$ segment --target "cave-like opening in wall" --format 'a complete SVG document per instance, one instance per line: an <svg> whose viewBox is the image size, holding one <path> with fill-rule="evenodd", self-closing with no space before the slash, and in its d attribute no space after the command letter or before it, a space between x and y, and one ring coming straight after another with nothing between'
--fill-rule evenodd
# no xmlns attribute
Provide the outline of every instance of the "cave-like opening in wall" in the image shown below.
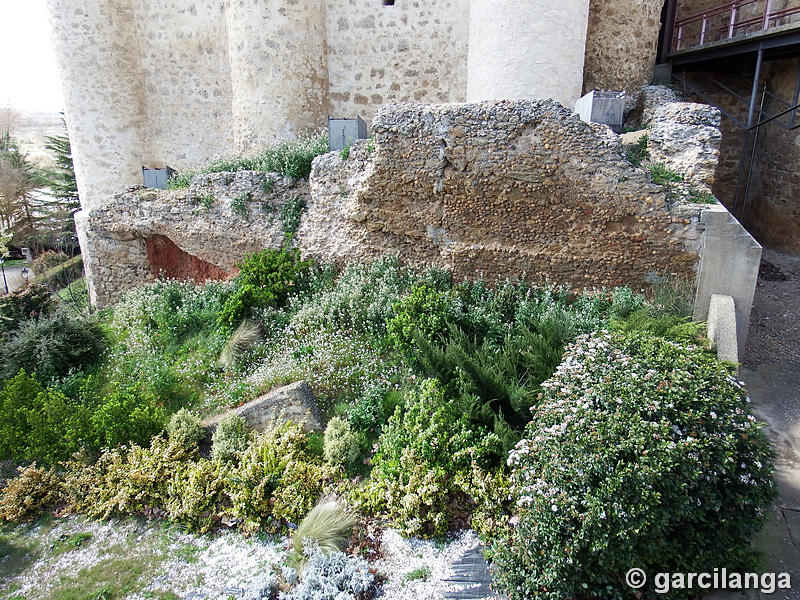
<svg viewBox="0 0 800 600"><path fill-rule="evenodd" d="M193 280L197 282L203 282L209 280L221 281L231 278L234 274L184 251L166 236L156 234L145 239L146 253L152 273L157 276L180 280Z"/></svg>

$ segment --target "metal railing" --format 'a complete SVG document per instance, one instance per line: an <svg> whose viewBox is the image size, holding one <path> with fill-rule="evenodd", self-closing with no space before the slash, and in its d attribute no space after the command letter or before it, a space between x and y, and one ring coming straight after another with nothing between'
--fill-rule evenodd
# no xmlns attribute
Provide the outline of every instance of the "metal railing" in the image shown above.
<svg viewBox="0 0 800 600"><path fill-rule="evenodd" d="M726 3L675 22L672 49L676 51L743 36L759 31L764 31L793 22L800 22L800 0L789 0L783 8L775 8L779 3L774 0L739 0Z"/></svg>

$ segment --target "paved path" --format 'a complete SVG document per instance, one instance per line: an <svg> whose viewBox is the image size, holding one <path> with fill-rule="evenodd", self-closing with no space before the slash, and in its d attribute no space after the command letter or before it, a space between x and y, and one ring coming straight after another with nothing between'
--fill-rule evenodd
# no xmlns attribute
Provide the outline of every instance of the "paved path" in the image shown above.
<svg viewBox="0 0 800 600"><path fill-rule="evenodd" d="M757 417L767 424L766 432L776 453L776 475L780 496L772 510L767 524L756 541L756 548L762 552L762 572L790 572L793 587L791 591L777 591L773 594L720 592L712 596L714 600L764 599L779 600L800 600L800 258L765 250L757 288L749 335L740 377L747 385Z"/></svg>

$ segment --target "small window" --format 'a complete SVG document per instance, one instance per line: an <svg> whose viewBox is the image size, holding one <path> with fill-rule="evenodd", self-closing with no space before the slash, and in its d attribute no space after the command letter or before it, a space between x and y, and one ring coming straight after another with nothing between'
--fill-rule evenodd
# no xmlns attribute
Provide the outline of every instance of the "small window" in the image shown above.
<svg viewBox="0 0 800 600"><path fill-rule="evenodd" d="M395 0L383 0L383 5L386 6L394 6L395 4Z"/></svg>

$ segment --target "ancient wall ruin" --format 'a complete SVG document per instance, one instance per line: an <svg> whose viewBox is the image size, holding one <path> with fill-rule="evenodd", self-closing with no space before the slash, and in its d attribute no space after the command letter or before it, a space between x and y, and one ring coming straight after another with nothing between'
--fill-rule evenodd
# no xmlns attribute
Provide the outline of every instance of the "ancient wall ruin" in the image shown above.
<svg viewBox="0 0 800 600"><path fill-rule="evenodd" d="M475 104L422 105L409 103L380 108L374 122L375 139L354 145L347 160L335 152L316 158L309 185L281 179L265 187L264 178L276 176L252 172L224 173L198 176L186 190L162 191L135 188L116 196L105 206L88 213L86 263L93 302L101 306L115 301L121 293L162 273L217 278L234 273L236 263L248 252L281 245L284 239L279 214L281 204L298 198L308 204L294 239L304 254L339 263L395 254L408 264L437 264L452 269L457 277L523 278L540 283L550 281L581 288L627 284L639 290L666 273L693 278L700 258L703 236L701 215L705 206L677 200L670 189L652 183L646 170L632 167L623 156L620 139L605 126L589 125L556 103L547 101L504 101ZM708 109L691 104L686 111Z"/></svg>
<svg viewBox="0 0 800 600"><path fill-rule="evenodd" d="M516 2L493 0L445 0L434 2L399 0L389 7L380 0L81 0L48 0L57 57L65 87L65 111L83 208L99 207L121 189L141 182L141 166L188 169L218 156L252 151L267 143L323 126L327 116L372 118L380 104L403 101L436 103L495 98L555 98L570 107L581 91L583 79L598 88L634 88L650 76L652 51L658 37L649 0L635 10L623 10L620 2L593 2L578 0Z"/></svg>

